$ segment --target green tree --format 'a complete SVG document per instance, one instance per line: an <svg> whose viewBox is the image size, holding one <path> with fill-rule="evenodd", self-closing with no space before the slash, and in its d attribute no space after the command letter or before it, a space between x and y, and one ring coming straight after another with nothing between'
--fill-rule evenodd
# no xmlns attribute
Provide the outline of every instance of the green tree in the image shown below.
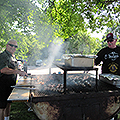
<svg viewBox="0 0 120 120"><path fill-rule="evenodd" d="M12 30L15 28L23 29L25 31L30 30L30 18L29 20L30 13L32 6L31 2L28 0L0 0L0 16L1 14L0 21L0 38L4 39L5 40L9 39L10 35L9 37L9 34L11 31ZM14 24L16 22L17 20L17 23L15 27Z"/></svg>
<svg viewBox="0 0 120 120"><path fill-rule="evenodd" d="M2 0L0 2L0 15L1 13L0 22L0 50L4 50L3 49L7 41L12 38L16 39L19 43L19 47L17 53L18 57L23 56L25 59L27 56L33 60L33 58L38 59L34 56L37 55L39 58L42 54L41 50L44 48L48 48L50 43L54 41L53 40L56 36L64 39L67 38L74 38L75 41L73 43L79 47L79 39L75 37L78 33L79 30L84 31L88 28L92 29L93 31L97 29L98 28L103 29L104 25L109 27L114 26L112 25L117 26L119 22L119 18L118 20L119 15L120 1L118 0L113 1L99 0L77 0L79 1L73 0L58 0L60 1L54 0ZM88 49L90 44L87 40L87 42L83 40L83 46L88 45L86 49ZM80 51L79 48L76 48L75 52ZM95 51L91 49L90 53L94 53ZM73 48L75 48L76 47L72 44L71 44ZM34 32L34 35L30 34ZM85 39L89 39L89 37L87 38ZM93 40L94 44L95 40Z"/></svg>
<svg viewBox="0 0 120 120"><path fill-rule="evenodd" d="M44 16L45 18L44 14L41 14L41 10L37 7L33 1L29 0L1 0L0 3L0 11L1 15L0 20L0 51L3 51L5 48L5 46L9 39L13 39L17 40L19 46L16 52L17 58L19 58L26 59L27 57L31 59L32 61L39 58L42 53L41 54L41 49L42 49L47 45L48 47L52 32L51 28L47 29L47 24L44 22L42 21L45 21ZM38 57L35 57L36 56Z"/></svg>
<svg viewBox="0 0 120 120"><path fill-rule="evenodd" d="M66 44L66 48L65 46L66 50L66 53L73 54L84 54L82 55L91 54L95 54L99 51L97 50L100 50L102 44L100 43L102 43L99 38L95 39L97 38L91 38L89 33L88 33L84 31L79 31L77 35L76 33L76 35L71 37L72 38L67 39Z"/></svg>
<svg viewBox="0 0 120 120"><path fill-rule="evenodd" d="M49 4L47 10L47 15L52 19L52 23L58 26L58 30L56 34L57 36L61 36L65 38L68 38L73 35L77 34L77 33L80 29L84 29L82 30L89 28L93 30L94 31L99 28L100 29L102 30L104 27L105 26L111 27L116 24L116 26L120 23L119 19L120 9L119 11L120 5L120 1L118 0L113 0L115 1L110 0L106 1L107 0L77 0L79 1L73 0L58 0L60 1L53 0L49 0Z"/></svg>

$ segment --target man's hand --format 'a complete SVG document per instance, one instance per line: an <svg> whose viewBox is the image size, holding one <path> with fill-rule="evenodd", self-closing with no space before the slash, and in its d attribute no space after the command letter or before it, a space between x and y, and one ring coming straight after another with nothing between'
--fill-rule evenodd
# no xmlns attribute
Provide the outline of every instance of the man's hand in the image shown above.
<svg viewBox="0 0 120 120"><path fill-rule="evenodd" d="M21 71L19 69L17 74L19 74L21 76L28 76L26 72L25 71Z"/></svg>

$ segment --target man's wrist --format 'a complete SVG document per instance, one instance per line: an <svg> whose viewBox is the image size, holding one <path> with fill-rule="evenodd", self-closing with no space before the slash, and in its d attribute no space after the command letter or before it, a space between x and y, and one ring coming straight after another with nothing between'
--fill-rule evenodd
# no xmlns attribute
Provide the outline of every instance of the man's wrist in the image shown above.
<svg viewBox="0 0 120 120"><path fill-rule="evenodd" d="M20 70L15 70L15 74L19 74Z"/></svg>

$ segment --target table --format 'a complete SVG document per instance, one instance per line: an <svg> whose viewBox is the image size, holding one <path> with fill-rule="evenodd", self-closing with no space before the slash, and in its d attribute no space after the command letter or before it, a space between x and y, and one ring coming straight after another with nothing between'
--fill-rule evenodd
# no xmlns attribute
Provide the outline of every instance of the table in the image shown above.
<svg viewBox="0 0 120 120"><path fill-rule="evenodd" d="M17 80L17 82L15 86L10 86L13 87L12 93L10 95L7 100L8 101L13 101L14 102L18 101L25 102L23 101L28 101L31 93L32 89L35 89L32 87L35 87L31 84L32 82L32 78L30 77L25 78L27 79L22 78L22 79Z"/></svg>
<svg viewBox="0 0 120 120"><path fill-rule="evenodd" d="M7 100L10 101L15 101L13 102L18 101L24 101L22 102L27 101L29 100L29 98L30 90L29 90L15 89L15 87Z"/></svg>

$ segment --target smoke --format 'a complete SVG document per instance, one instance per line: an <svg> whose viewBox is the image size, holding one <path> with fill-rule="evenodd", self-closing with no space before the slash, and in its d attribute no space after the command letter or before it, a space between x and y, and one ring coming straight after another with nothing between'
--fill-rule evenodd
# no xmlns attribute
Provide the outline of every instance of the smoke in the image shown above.
<svg viewBox="0 0 120 120"><path fill-rule="evenodd" d="M56 59L60 59L61 57L62 54L63 56L63 44L62 46L63 40L59 38L57 40L55 39L51 44L48 50L48 54L49 53L47 61L48 61L48 66L49 68L52 67L53 62L56 62Z"/></svg>

